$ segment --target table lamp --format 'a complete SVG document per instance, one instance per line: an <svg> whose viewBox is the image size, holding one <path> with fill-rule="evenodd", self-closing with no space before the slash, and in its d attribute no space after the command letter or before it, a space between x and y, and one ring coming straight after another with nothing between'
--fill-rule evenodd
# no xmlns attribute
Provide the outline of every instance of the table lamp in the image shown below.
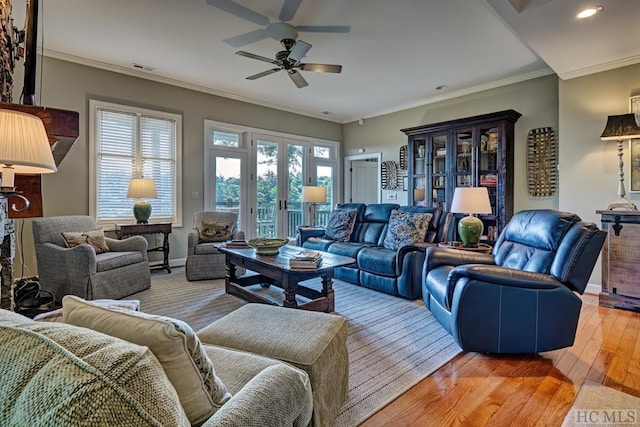
<svg viewBox="0 0 640 427"><path fill-rule="evenodd" d="M618 164L618 199L608 205L608 209L612 210L637 211L637 206L625 197L623 162L623 139L631 139L640 138L640 129L637 124L633 113L626 114L609 116L604 130L600 138L604 141L613 140L617 140Z"/></svg>
<svg viewBox="0 0 640 427"><path fill-rule="evenodd" d="M460 219L458 225L458 231L464 247L476 247L483 231L483 222L478 218L473 216L473 214L492 214L492 209L488 194L487 187L457 187L455 189L450 211L453 213L464 213L469 215Z"/></svg>
<svg viewBox="0 0 640 427"><path fill-rule="evenodd" d="M137 199L133 207L134 215L137 221L137 224L147 224L152 211L152 205L144 198L157 198L157 192L155 182L153 179L145 178L132 178L130 181L127 194L127 198L133 198Z"/></svg>
<svg viewBox="0 0 640 427"><path fill-rule="evenodd" d="M57 171L46 131L44 125L39 117L19 111L0 109L0 163L2 167L2 181L0 191L0 195L15 195L9 193L16 193L15 184L15 174L37 174L52 173Z"/></svg>
<svg viewBox="0 0 640 427"><path fill-rule="evenodd" d="M310 226L316 226L318 203L326 203L327 195L327 187L323 186L302 186L302 198L303 202L310 204Z"/></svg>

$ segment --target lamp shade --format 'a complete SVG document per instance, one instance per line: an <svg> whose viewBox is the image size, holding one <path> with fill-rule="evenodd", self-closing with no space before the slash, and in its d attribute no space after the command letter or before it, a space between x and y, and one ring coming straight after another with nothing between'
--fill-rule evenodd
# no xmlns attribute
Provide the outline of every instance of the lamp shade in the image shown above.
<svg viewBox="0 0 640 427"><path fill-rule="evenodd" d="M327 197L327 187L323 186L302 186L302 201L308 203L326 203Z"/></svg>
<svg viewBox="0 0 640 427"><path fill-rule="evenodd" d="M0 109L0 164L12 167L15 173L30 174L38 174L51 173L57 171L46 131L41 119L36 116L18 111Z"/></svg>
<svg viewBox="0 0 640 427"><path fill-rule="evenodd" d="M607 123L601 137L602 141L610 140L631 139L640 138L640 128L637 124L633 113L626 114L608 116Z"/></svg>
<svg viewBox="0 0 640 427"><path fill-rule="evenodd" d="M157 192L155 182L153 179L145 178L132 178L130 181L127 194L127 198L157 198Z"/></svg>
<svg viewBox="0 0 640 427"><path fill-rule="evenodd" d="M492 214L492 209L491 204L489 199L488 192L486 187L457 187L455 189L450 211L453 213L480 214Z"/></svg>

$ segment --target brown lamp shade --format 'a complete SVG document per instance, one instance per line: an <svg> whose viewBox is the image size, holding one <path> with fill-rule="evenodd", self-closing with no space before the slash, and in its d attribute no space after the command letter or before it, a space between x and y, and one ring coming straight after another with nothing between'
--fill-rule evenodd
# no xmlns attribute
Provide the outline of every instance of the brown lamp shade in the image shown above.
<svg viewBox="0 0 640 427"><path fill-rule="evenodd" d="M637 124L633 113L626 114L609 116L604 130L601 136L601 140L605 141L608 140L631 139L640 138L640 128Z"/></svg>

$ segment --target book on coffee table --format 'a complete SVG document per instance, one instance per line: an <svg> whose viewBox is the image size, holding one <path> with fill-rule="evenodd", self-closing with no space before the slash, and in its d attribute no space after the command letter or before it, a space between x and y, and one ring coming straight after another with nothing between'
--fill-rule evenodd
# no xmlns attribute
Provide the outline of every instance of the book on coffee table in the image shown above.
<svg viewBox="0 0 640 427"><path fill-rule="evenodd" d="M250 248L251 246L248 245L247 241L243 240L232 240L227 242L223 245L223 246L227 248L231 248L240 249Z"/></svg>
<svg viewBox="0 0 640 427"><path fill-rule="evenodd" d="M314 251L301 251L296 254L290 258L289 262L290 268L313 269L318 268L322 262L322 257L320 252Z"/></svg>

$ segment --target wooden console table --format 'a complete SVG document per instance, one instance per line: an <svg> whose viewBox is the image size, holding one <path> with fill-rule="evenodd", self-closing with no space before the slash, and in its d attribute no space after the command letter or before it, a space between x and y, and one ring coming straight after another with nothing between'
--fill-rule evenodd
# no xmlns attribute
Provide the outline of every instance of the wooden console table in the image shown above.
<svg viewBox="0 0 640 427"><path fill-rule="evenodd" d="M608 233L602 251L602 290L599 296L599 302L601 306L626 309L640 312L640 211L624 211L598 210L597 214L601 215L601 228Z"/></svg>
<svg viewBox="0 0 640 427"><path fill-rule="evenodd" d="M166 269L168 273L172 273L169 264L169 235L172 231L172 223L165 223L132 224L117 224L115 232L119 240L135 235L156 234L163 234L164 236L162 246L151 248L147 252L163 251L163 264L151 266L151 269L158 269L162 270Z"/></svg>

